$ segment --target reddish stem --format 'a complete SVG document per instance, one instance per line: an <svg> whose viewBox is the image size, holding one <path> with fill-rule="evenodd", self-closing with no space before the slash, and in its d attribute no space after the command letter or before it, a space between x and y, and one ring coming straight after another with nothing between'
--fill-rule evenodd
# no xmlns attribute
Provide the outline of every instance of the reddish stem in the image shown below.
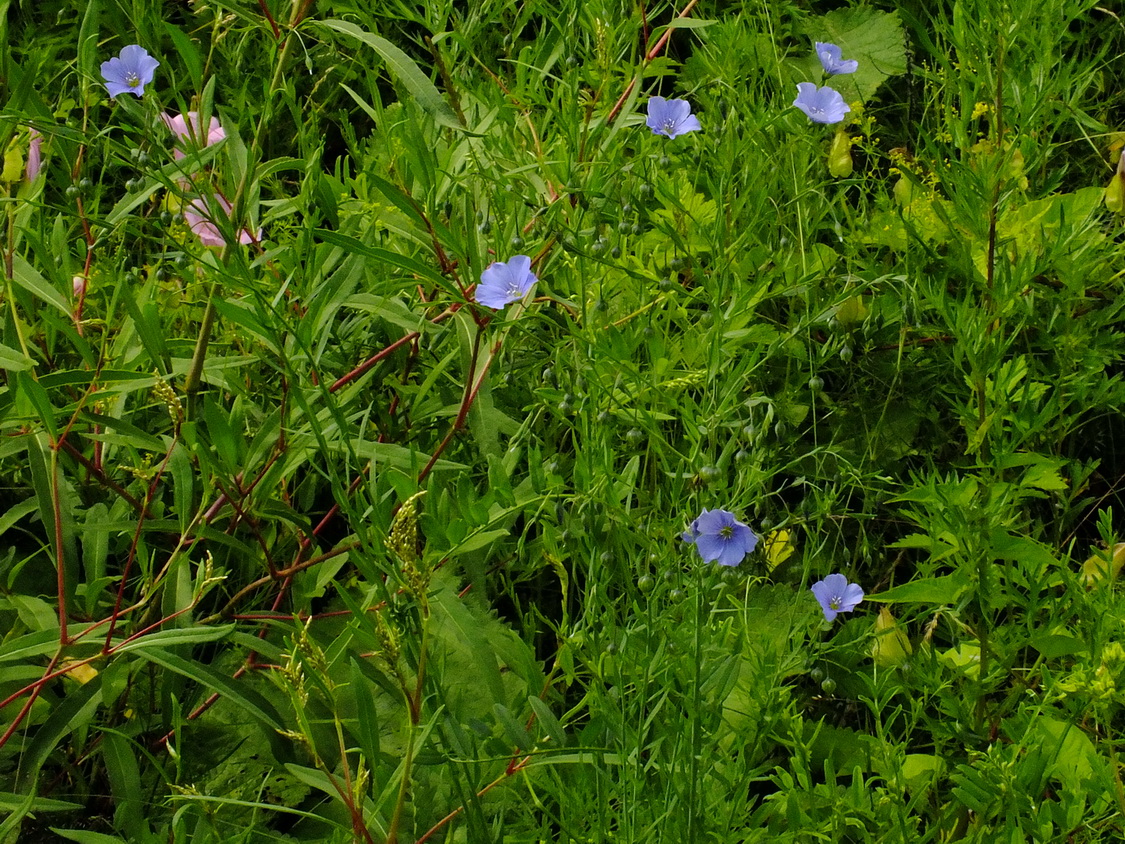
<svg viewBox="0 0 1125 844"><path fill-rule="evenodd" d="M624 91L607 116L606 123L610 123L629 97L639 77L635 76L629 83ZM646 65L654 59L666 45L674 29L668 28L651 50L646 54L643 64ZM677 18L687 17L699 0L690 0L686 7L678 14Z"/></svg>

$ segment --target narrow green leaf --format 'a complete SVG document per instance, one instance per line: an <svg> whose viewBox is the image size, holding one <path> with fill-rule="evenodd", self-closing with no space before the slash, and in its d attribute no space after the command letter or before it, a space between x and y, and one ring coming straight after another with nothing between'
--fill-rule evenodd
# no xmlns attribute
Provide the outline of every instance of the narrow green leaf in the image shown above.
<svg viewBox="0 0 1125 844"><path fill-rule="evenodd" d="M99 673L88 682L70 690L35 733L21 760L21 775L18 787L31 791L48 757L62 739L76 730L87 726L102 701L101 686L103 676Z"/></svg>
<svg viewBox="0 0 1125 844"><path fill-rule="evenodd" d="M31 802L27 809L33 812L71 811L84 808L82 804L31 795ZM7 812L15 812L26 803L29 795L6 792L0 792L0 811Z"/></svg>
<svg viewBox="0 0 1125 844"><path fill-rule="evenodd" d="M674 19L666 25L653 29L649 40L648 49L651 51L661 36L667 31L681 29L693 30L706 28L718 22L719 21L708 19L699 19L684 17L679 17Z"/></svg>
<svg viewBox="0 0 1125 844"><path fill-rule="evenodd" d="M234 629L235 623L206 627L160 630L122 645L115 650L119 654L144 648L167 647L198 644L216 641L223 639Z"/></svg>
<svg viewBox="0 0 1125 844"><path fill-rule="evenodd" d="M203 664L182 658L170 652L142 643L133 650L140 656L197 682L214 692L226 698L241 708L249 715L273 730L284 729L282 720L275 707L266 698L243 683L234 680ZM188 631L173 631L179 633Z"/></svg>
<svg viewBox="0 0 1125 844"><path fill-rule="evenodd" d="M90 831L78 830L70 830L54 828L50 830L65 839L77 842L80 844L126 844L125 840L115 836Z"/></svg>
<svg viewBox="0 0 1125 844"><path fill-rule="evenodd" d="M132 840L139 840L144 831L144 820L140 771L136 756L129 740L116 731L104 729L102 735L102 753L116 806L115 825L121 828Z"/></svg>
<svg viewBox="0 0 1125 844"><path fill-rule="evenodd" d="M69 318L70 314L70 302L56 289L30 264L18 254L13 254L12 259L13 279L18 285L31 293L42 301L58 309L61 313Z"/></svg>
<svg viewBox="0 0 1125 844"><path fill-rule="evenodd" d="M320 26L345 34L369 46L379 54L393 74L400 80L417 103L440 125L459 130L465 130L457 115L445 101L434 84L409 57L406 53L389 41L364 30L353 23L337 20L320 21Z"/></svg>
<svg viewBox="0 0 1125 844"><path fill-rule="evenodd" d="M313 234L323 242L337 246L349 253L371 258L405 270L421 279L427 279L438 284L444 284L448 281L433 268L413 259L388 250L367 245L357 239L341 233L325 229L314 229Z"/></svg>
<svg viewBox="0 0 1125 844"><path fill-rule="evenodd" d="M31 659L56 652L59 646L59 636L57 628L40 630L0 643L0 663Z"/></svg>
<svg viewBox="0 0 1125 844"><path fill-rule="evenodd" d="M17 350L6 345L0 344L0 368L13 372L26 370L34 366L34 361L24 355L22 351Z"/></svg>
<svg viewBox="0 0 1125 844"><path fill-rule="evenodd" d="M374 767L380 754L379 721L377 711L373 701L372 686L367 680L360 667L358 657L354 655L351 664L351 688L356 702L357 722L357 735L369 768Z"/></svg>
<svg viewBox="0 0 1125 844"><path fill-rule="evenodd" d="M199 48L185 33L173 24L167 21L163 24L165 30L176 49L191 78L193 85L193 90L200 90L203 86L202 60Z"/></svg>
<svg viewBox="0 0 1125 844"><path fill-rule="evenodd" d="M57 439L57 429L55 417L55 410L46 391L30 372L16 372L13 380L20 396L26 398L34 410L34 415L50 435L52 440Z"/></svg>
<svg viewBox="0 0 1125 844"><path fill-rule="evenodd" d="M194 473L188 449L176 442L169 457L169 470L173 480L173 511L179 520L181 532L186 532L194 514Z"/></svg>
<svg viewBox="0 0 1125 844"><path fill-rule="evenodd" d="M564 746L566 738L564 729L547 704L535 694L529 697L529 702L540 724L544 742L549 740L554 746Z"/></svg>
<svg viewBox="0 0 1125 844"><path fill-rule="evenodd" d="M101 4L100 0L91 0L85 6L85 10L79 30L77 55L78 59L78 68L80 76L84 78L96 78L97 63L98 38L100 27L100 20Z"/></svg>
<svg viewBox="0 0 1125 844"><path fill-rule="evenodd" d="M38 505L36 498L29 498L10 507L0 518L0 535L2 535L22 518L35 510Z"/></svg>

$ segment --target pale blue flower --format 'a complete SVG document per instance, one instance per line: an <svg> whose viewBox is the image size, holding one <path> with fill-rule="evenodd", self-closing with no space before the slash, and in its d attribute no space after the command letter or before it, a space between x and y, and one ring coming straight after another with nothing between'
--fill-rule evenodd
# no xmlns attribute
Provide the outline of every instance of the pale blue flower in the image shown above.
<svg viewBox="0 0 1125 844"><path fill-rule="evenodd" d="M102 63L100 69L111 98L123 93L130 93L140 97L143 93L145 85L153 80L155 69L161 64L139 45L130 45L123 48L119 56Z"/></svg>
<svg viewBox="0 0 1125 844"><path fill-rule="evenodd" d="M842 52L840 47L834 44L821 42L815 42L815 50L825 72L831 75L855 73L858 68L858 60L842 60Z"/></svg>
<svg viewBox="0 0 1125 844"><path fill-rule="evenodd" d="M531 259L524 255L515 255L507 262L494 262L482 272L475 294L476 301L490 308L499 309L513 302L523 299L538 279L530 270Z"/></svg>
<svg viewBox="0 0 1125 844"><path fill-rule="evenodd" d="M835 572L812 586L811 590L819 603L828 621L833 621L839 612L851 612L864 598L864 590L856 584L849 584L845 576Z"/></svg>
<svg viewBox="0 0 1125 844"><path fill-rule="evenodd" d="M735 566L740 564L744 557L756 547L758 538L748 526L736 520L732 512L721 510L708 511L705 507L700 516L693 520L688 531L682 534L683 541L694 544L703 562L717 562L724 566Z"/></svg>
<svg viewBox="0 0 1125 844"><path fill-rule="evenodd" d="M689 132L701 130L701 126L697 118L691 114L691 107L688 101L680 99L667 100L661 97L653 96L648 100L648 113L646 124L655 134L663 134L670 138Z"/></svg>
<svg viewBox="0 0 1125 844"><path fill-rule="evenodd" d="M798 83L798 95L792 104L801 110L814 122L829 124L840 122L851 109L844 101L842 95L835 90L827 86L818 88L815 84L807 82Z"/></svg>

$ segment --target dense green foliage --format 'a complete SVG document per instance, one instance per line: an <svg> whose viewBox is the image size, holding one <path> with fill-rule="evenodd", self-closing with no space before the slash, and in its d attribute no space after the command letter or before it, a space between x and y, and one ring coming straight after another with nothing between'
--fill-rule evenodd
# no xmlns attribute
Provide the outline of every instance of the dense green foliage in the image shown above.
<svg viewBox="0 0 1125 844"><path fill-rule="evenodd" d="M1125 835L1119 732L1125 715L1125 602L1116 586L1123 473L1122 291L1121 74L1125 25L1093 0L690 3L294 0L7 0L0 29L3 281L0 296L0 842L779 842L1106 841ZM738 568L706 564L680 535L703 508L731 510L762 538ZM830 79L853 109L836 127L811 122L792 105L797 82L825 82L812 42L835 42L860 70ZM482 270L528 254L539 282L525 299L493 311L473 298ZM141 96L107 94L99 66L135 43L161 62ZM645 128L647 99L687 98L703 129L669 138ZM835 571L864 587L865 602L828 623L809 585ZM174 138L161 114L218 119L226 138L205 146ZM41 144L42 172L25 175L33 144Z"/></svg>

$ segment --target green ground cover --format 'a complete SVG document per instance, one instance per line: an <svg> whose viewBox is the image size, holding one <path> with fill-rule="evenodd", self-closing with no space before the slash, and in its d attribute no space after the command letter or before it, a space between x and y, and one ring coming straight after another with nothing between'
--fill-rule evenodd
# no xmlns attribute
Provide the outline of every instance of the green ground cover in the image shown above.
<svg viewBox="0 0 1125 844"><path fill-rule="evenodd" d="M0 5L2 269L0 300L0 842L160 842L1102 842L1125 836L1120 730L1125 718L1125 604L1117 587L1125 462L1122 367L1125 26L1118 3L1076 1L691 2L361 0L4 0Z"/></svg>

